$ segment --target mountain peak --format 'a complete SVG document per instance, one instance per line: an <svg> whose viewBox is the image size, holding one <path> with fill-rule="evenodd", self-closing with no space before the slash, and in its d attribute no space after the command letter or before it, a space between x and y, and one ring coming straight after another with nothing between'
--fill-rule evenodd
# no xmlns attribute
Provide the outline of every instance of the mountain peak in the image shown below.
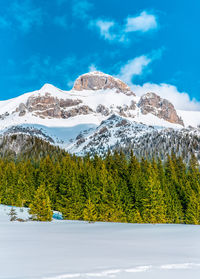
<svg viewBox="0 0 200 279"><path fill-rule="evenodd" d="M51 84L47 83L45 83L41 88L39 91L41 93L52 93L56 92L61 91L61 90Z"/></svg>
<svg viewBox="0 0 200 279"><path fill-rule="evenodd" d="M73 89L77 91L88 90L100 90L113 89L118 93L123 93L127 95L131 95L135 96L135 95L127 84L126 84L119 79L107 74L97 71L93 71L95 72L90 72L82 75L77 78L74 84Z"/></svg>
<svg viewBox="0 0 200 279"><path fill-rule="evenodd" d="M171 123L175 123L184 126L183 120L178 116L177 112L174 107L172 103L167 100L160 97L160 96L153 92L148 92L142 96L138 104L138 105L140 108L143 115L150 113L154 115Z"/></svg>
<svg viewBox="0 0 200 279"><path fill-rule="evenodd" d="M109 75L103 72L99 71L93 71L86 73L80 76L89 75L103 76L109 76Z"/></svg>

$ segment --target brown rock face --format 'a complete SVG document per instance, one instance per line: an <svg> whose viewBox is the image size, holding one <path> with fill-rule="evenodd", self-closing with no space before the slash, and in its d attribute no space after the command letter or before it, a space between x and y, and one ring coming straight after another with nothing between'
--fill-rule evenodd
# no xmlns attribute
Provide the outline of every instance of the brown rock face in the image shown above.
<svg viewBox="0 0 200 279"><path fill-rule="evenodd" d="M141 112L144 114L152 113L154 115L169 122L179 124L184 126L184 124L181 118L178 116L176 111L172 103L165 99L163 99L159 96L154 93L148 93L144 95L143 95L140 100L138 104L138 105L141 109Z"/></svg>
<svg viewBox="0 0 200 279"><path fill-rule="evenodd" d="M16 110L16 112L19 112L19 116L23 116L28 112L32 112L37 116L43 118L47 117L52 118L63 118L63 119L71 117L82 114L88 114L92 112L92 111L89 107L84 105L79 105L83 102L82 101L78 99L74 100L70 99L59 99L52 96L48 93L44 93L46 94L43 96L39 95L37 96L33 96L29 97L26 103L27 104L21 103L19 106Z"/></svg>
<svg viewBox="0 0 200 279"><path fill-rule="evenodd" d="M121 92L127 95L136 95L131 91L130 87L120 80L109 75L105 74L101 72L94 72L86 74L85 74L81 76L76 80L74 84L73 89L78 91L85 90L92 90L111 89L116 89L116 92L121 93Z"/></svg>
<svg viewBox="0 0 200 279"><path fill-rule="evenodd" d="M75 106L81 103L82 101L77 99L77 100L68 99L62 100L64 99L59 99L52 96L48 93L44 93L46 94L43 96L39 95L35 97L36 96L29 97L27 101L26 106L27 107L29 111L40 110L42 110L50 108L54 108L56 105L62 108L66 108L68 107Z"/></svg>
<svg viewBox="0 0 200 279"><path fill-rule="evenodd" d="M73 117L79 115L86 115L92 113L93 111L92 109L85 105L83 105L78 107L65 111L64 113L63 111L62 118L68 118Z"/></svg>

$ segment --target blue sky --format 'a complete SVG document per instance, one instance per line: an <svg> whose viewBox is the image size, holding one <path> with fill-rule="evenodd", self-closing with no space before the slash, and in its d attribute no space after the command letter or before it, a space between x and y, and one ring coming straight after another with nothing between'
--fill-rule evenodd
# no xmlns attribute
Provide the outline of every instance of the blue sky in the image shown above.
<svg viewBox="0 0 200 279"><path fill-rule="evenodd" d="M45 83L50 83L62 89L70 89L75 79L83 73L96 69L118 77L126 82L140 95L146 90L157 90L159 94L173 101L177 108L200 110L200 81L199 74L200 54L199 20L200 0L170 0L166 1L156 0L53 0L0 0L0 33L1 37L0 44L0 99L2 100L17 96L25 92L32 91L40 88Z"/></svg>

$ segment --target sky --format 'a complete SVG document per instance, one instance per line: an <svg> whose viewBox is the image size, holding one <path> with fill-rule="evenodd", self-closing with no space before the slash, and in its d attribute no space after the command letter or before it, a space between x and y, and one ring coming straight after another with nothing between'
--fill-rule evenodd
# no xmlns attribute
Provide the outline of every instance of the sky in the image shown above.
<svg viewBox="0 0 200 279"><path fill-rule="evenodd" d="M40 88L46 83L50 83L64 90L68 90L72 88L74 80L80 75L87 72L97 70L118 77L129 85L136 94L141 95L149 91L153 91L173 102L177 109L192 110L200 110L200 78L199 74L200 54L200 39L199 32L200 20L199 16L200 0L170 0L166 1L156 0L53 0L0 0L0 100L11 98Z"/></svg>

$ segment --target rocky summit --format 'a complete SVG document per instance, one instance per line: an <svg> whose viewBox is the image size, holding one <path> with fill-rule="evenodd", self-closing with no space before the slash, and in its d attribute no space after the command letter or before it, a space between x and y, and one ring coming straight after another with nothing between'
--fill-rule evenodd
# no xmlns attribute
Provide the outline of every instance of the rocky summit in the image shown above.
<svg viewBox="0 0 200 279"><path fill-rule="evenodd" d="M98 71L94 71L96 72L93 72L82 75L75 81L73 89L78 91L85 90L98 90L115 89L117 93L121 92L128 95L132 95L135 96L135 95L132 91L129 86L120 80L111 76Z"/></svg>
<svg viewBox="0 0 200 279"><path fill-rule="evenodd" d="M165 99L163 99L159 96L154 93L150 92L152 93L147 93L141 97L139 103L138 102L138 107L140 107L143 114L147 114L150 113L160 118L170 122L172 123L176 123L181 125L184 126L183 120L178 116L176 111L172 103Z"/></svg>
<svg viewBox="0 0 200 279"><path fill-rule="evenodd" d="M101 72L91 72L80 76L75 80L73 88L68 91L63 91L49 84L45 84L41 89L21 95L19 97L9 100L0 102L0 154L6 154L7 149L17 154L23 151L28 143L36 142L32 139L37 138L64 149L69 152L79 155L83 155L87 153L93 154L98 153L102 155L109 149L113 150L117 148L122 148L128 152L132 149L138 157L153 156L160 154L165 154L172 151L181 154L185 151L185 157L189 158L191 150L200 158L199 144L200 140L200 113L191 111L187 112L181 111L177 111L174 106L169 100L162 98L155 92L145 92L141 97L136 95L127 84L117 78Z"/></svg>

